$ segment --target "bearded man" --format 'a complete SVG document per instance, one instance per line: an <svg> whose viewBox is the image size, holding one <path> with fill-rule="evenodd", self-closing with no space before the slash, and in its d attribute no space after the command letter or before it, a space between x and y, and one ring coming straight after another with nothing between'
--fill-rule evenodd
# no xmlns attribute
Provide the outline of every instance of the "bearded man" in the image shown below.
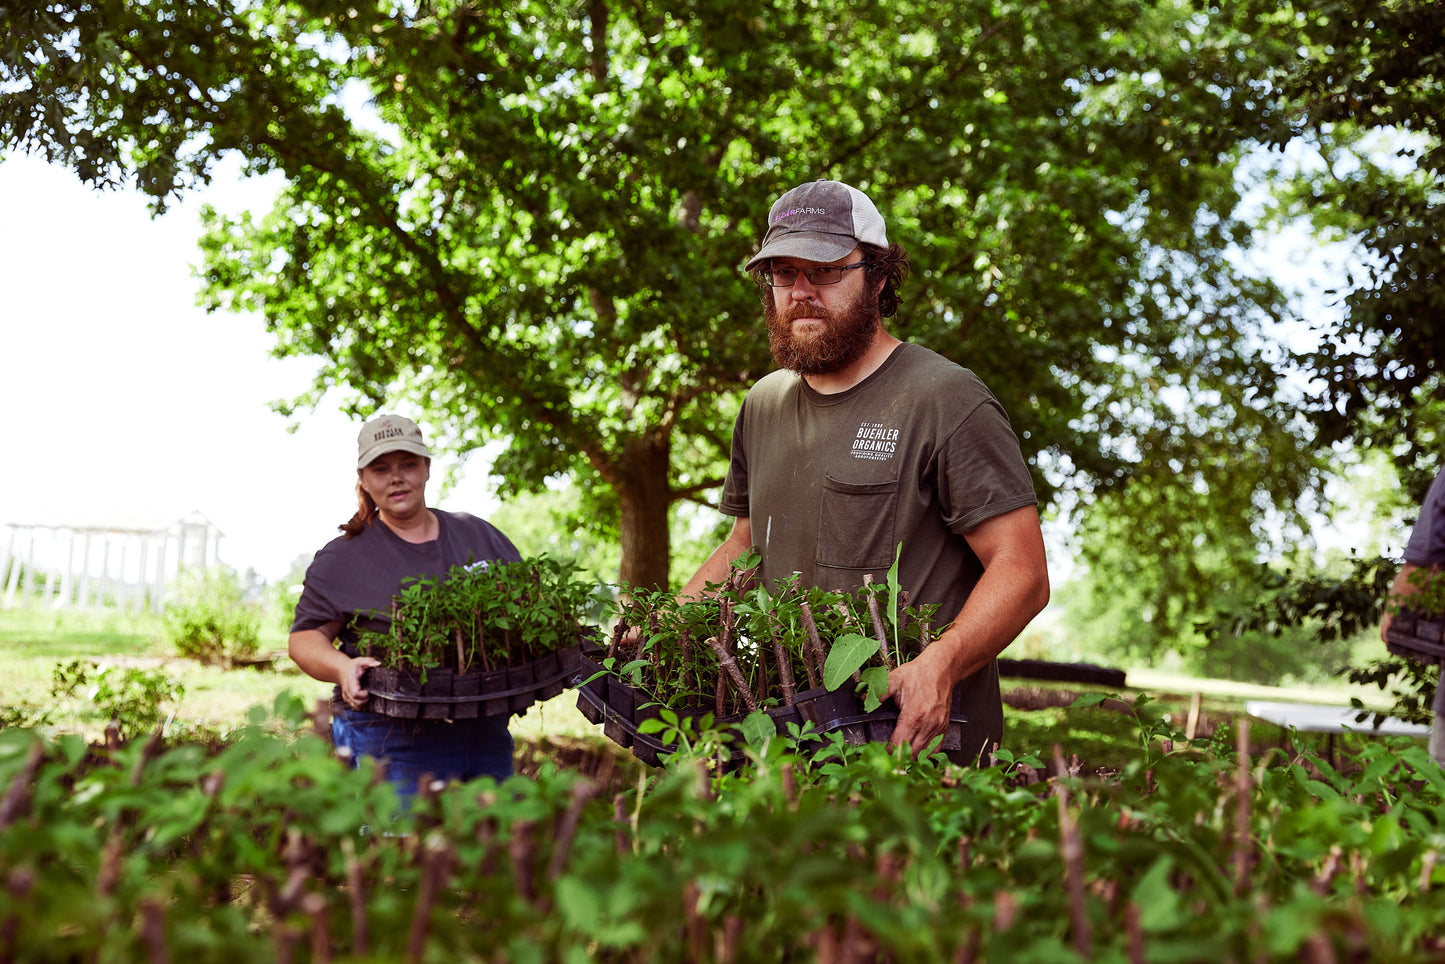
<svg viewBox="0 0 1445 964"><path fill-rule="evenodd" d="M754 547L762 558L758 577L769 585L799 572L801 585L848 591L862 584L867 573L881 583L901 546L899 582L913 605L938 605L933 625L949 625L920 655L890 672L888 693L900 710L890 744L920 754L945 731L957 706L965 716L962 752L948 754L958 762L974 763L1002 741L1003 717L996 658L1046 605L1050 593L1033 480L1004 410L974 373L919 345L901 342L882 326L899 308L899 288L908 271L908 257L899 245L888 243L883 217L864 193L839 181L819 180L793 188L772 205L762 246L746 266L760 288L773 358L780 367L752 386L736 421L721 511L734 518L733 529L681 591L690 597L727 578L732 562Z"/></svg>

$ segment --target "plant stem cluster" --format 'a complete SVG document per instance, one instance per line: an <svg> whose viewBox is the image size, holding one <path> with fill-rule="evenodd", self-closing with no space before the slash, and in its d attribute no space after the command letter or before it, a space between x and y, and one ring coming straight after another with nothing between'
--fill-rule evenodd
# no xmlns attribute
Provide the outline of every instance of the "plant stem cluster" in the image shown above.
<svg viewBox="0 0 1445 964"><path fill-rule="evenodd" d="M417 577L406 581L392 601L390 611L370 615L390 619L387 631L362 630L357 637L360 650L392 668L416 671L434 667L483 672L521 664L576 643L582 622L597 600L601 588L579 578L576 563L542 555L512 563L484 563L453 567L443 578Z"/></svg>
<svg viewBox="0 0 1445 964"><path fill-rule="evenodd" d="M895 567L885 584L869 580L851 592L799 586L795 578L771 588L748 585L756 555L738 559L725 583L710 585L703 599L679 599L667 591L631 593L624 605L602 665L655 700L675 710L711 710L719 719L794 702L798 692L821 687L834 691L850 680L867 687L872 710L886 688L888 670L914 657L932 640L930 620L937 606L909 607L906 590L899 589Z"/></svg>

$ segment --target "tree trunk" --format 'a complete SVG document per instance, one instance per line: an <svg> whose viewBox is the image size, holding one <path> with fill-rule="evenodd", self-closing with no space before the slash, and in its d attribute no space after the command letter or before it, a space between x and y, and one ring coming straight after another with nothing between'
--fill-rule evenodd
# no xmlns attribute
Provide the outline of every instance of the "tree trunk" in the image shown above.
<svg viewBox="0 0 1445 964"><path fill-rule="evenodd" d="M655 432L628 439L625 444L623 462L617 487L620 501L621 582L632 587L656 589L668 586L670 562L669 531L669 510L672 499L670 484L670 447L668 438Z"/></svg>

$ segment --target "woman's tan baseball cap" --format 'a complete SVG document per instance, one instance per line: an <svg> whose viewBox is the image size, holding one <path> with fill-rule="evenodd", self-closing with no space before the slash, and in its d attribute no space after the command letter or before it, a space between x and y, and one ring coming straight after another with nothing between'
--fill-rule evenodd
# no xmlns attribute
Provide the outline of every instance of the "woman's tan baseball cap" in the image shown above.
<svg viewBox="0 0 1445 964"><path fill-rule="evenodd" d="M380 456L393 451L403 451L429 458L431 454L424 441L423 435L416 423L405 417L393 414L384 414L364 423L358 438L358 469L363 468Z"/></svg>

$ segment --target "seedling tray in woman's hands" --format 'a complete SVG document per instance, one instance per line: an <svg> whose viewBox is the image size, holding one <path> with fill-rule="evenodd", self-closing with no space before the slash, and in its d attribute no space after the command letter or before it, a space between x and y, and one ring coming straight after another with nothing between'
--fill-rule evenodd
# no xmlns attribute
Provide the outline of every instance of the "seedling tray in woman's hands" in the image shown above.
<svg viewBox="0 0 1445 964"><path fill-rule="evenodd" d="M530 662L485 672L456 673L454 669L434 667L423 672L374 666L363 674L362 685L370 694L365 710L400 719L449 720L524 713L532 704L554 698L569 687L579 669L580 647L574 646L552 652Z"/></svg>

